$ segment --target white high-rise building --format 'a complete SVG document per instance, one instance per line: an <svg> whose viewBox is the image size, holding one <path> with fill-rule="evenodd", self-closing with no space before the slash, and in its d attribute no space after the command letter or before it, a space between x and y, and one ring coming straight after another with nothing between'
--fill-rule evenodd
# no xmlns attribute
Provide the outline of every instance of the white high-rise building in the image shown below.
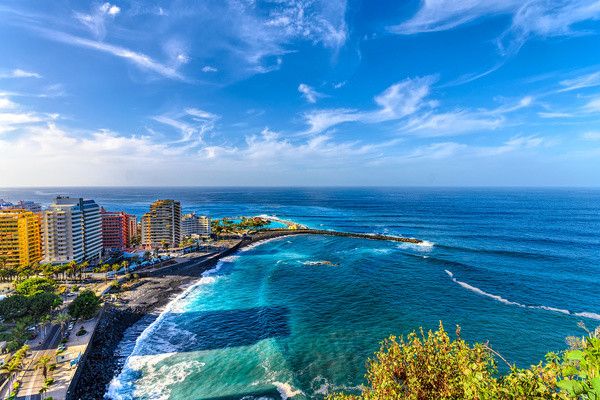
<svg viewBox="0 0 600 400"><path fill-rule="evenodd" d="M90 261L95 261L100 258L102 249L102 238L100 209L96 201L80 198L57 197L54 203L43 214L42 226L44 250L44 260L47 262L60 263L72 261L80 262L85 260Z"/></svg>
<svg viewBox="0 0 600 400"><path fill-rule="evenodd" d="M209 236L211 232L210 218L206 216L198 216L194 213L183 215L181 222L182 235L185 237L190 237L194 235L203 236Z"/></svg>
<svg viewBox="0 0 600 400"><path fill-rule="evenodd" d="M80 262L84 260L82 219L81 210L78 205L62 205L60 206L52 204L49 209L44 211L42 215L42 236L43 262L52 263L67 263L71 261Z"/></svg>

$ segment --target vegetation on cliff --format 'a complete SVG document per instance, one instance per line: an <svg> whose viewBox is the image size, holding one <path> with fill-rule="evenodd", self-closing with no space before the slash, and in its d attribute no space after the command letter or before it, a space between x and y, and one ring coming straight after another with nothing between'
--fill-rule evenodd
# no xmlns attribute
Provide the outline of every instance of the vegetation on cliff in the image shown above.
<svg viewBox="0 0 600 400"><path fill-rule="evenodd" d="M496 358L503 359L486 344L470 345L460 337L460 329L457 328L456 339L452 340L441 324L436 332L412 332L406 338L393 336L384 341L373 359L368 361L366 378L368 382L359 395L335 394L329 396L327 400L383 400L400 399L415 400L438 399L442 400L459 399L509 399L514 400L537 399L565 399L600 400L600 328L583 338L568 338L570 349L559 354L549 352L545 361L524 370L511 364L508 374L498 375Z"/></svg>

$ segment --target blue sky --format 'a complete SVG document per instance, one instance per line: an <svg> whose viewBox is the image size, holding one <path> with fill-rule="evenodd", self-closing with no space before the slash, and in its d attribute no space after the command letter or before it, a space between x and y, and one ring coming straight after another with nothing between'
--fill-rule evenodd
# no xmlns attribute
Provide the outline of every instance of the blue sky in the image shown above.
<svg viewBox="0 0 600 400"><path fill-rule="evenodd" d="M6 0L0 7L0 186L111 185L300 185L599 186L600 180L600 1L427 0L423 1L309 0L121 1L107 2Z"/></svg>

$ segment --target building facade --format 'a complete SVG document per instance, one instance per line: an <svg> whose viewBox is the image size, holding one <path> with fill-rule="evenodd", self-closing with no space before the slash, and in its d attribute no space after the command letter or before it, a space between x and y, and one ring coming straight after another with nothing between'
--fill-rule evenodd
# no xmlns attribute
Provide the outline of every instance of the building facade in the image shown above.
<svg viewBox="0 0 600 400"><path fill-rule="evenodd" d="M40 262L42 258L42 251L40 221L40 216L34 213L24 210L13 209L15 210L0 210L0 265L8 267L25 267Z"/></svg>
<svg viewBox="0 0 600 400"><path fill-rule="evenodd" d="M194 213L183 215L181 224L182 234L183 237L200 236L210 236L211 232L210 218L206 216L199 216Z"/></svg>
<svg viewBox="0 0 600 400"><path fill-rule="evenodd" d="M41 204L33 202L34 201L26 201L22 200L13 206L14 208L26 210L35 213L40 213L42 212L42 208Z"/></svg>
<svg viewBox="0 0 600 400"><path fill-rule="evenodd" d="M150 211L143 215L141 232L142 236L142 244L148 248L161 248L167 245L170 247L178 247L181 241L181 205L179 201L171 200L156 200L150 207Z"/></svg>
<svg viewBox="0 0 600 400"><path fill-rule="evenodd" d="M110 212L106 211L102 208L100 212L102 221L102 238L103 248L106 250L112 250L114 249L123 250L131 245L132 240L136 232L137 226L136 217L122 212Z"/></svg>
<svg viewBox="0 0 600 400"><path fill-rule="evenodd" d="M82 262L85 255L83 248L83 238L82 215L81 210L77 204L65 205L58 205L54 204L42 213L42 232L43 262L58 264L67 263L73 261L78 262Z"/></svg>
<svg viewBox="0 0 600 400"><path fill-rule="evenodd" d="M63 263L73 261L79 262L84 261L94 262L100 259L102 248L102 235L100 209L96 201L82 198L57 197L52 205L43 213L42 222L42 231L44 255L44 261L54 263Z"/></svg>

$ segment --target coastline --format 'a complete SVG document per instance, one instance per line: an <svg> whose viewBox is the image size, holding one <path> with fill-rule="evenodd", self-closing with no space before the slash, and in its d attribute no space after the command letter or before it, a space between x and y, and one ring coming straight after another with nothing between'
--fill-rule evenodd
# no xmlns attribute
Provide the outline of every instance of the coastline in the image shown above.
<svg viewBox="0 0 600 400"><path fill-rule="evenodd" d="M279 230L263 231L242 239L231 248L211 257L201 257L180 264L147 271L139 271L140 281L135 287L121 294L122 305L106 304L102 318L99 322L92 342L83 363L77 380L72 386L67 394L67 400L96 400L104 397L108 385L114 376L121 372L123 359L114 355L128 329L145 317L144 322L151 323L157 318L168 304L186 289L202 278L203 273L215 267L220 260L246 248L271 240L288 236L305 235L338 236L374 240L381 240L419 244L424 242L418 239L392 236L309 229Z"/></svg>

